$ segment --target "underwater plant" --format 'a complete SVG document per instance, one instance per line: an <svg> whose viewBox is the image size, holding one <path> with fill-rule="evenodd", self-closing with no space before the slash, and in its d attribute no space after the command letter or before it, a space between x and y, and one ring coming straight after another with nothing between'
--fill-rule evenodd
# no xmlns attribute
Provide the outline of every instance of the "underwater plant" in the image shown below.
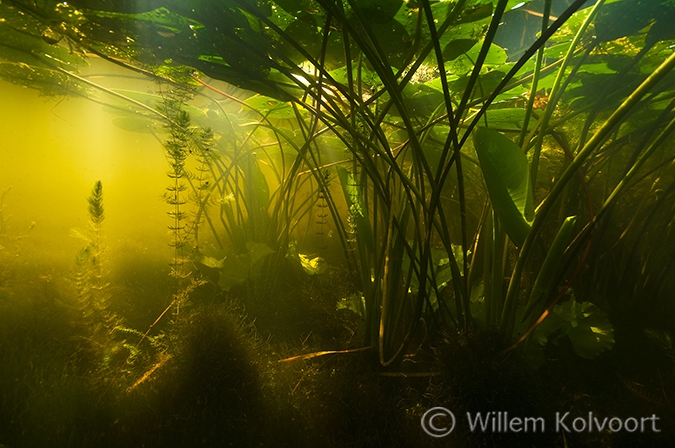
<svg viewBox="0 0 675 448"><path fill-rule="evenodd" d="M357 280L364 305L363 345L374 347L381 367L400 363L416 332L427 323L436 330L499 331L507 352L535 339L535 349L548 341L547 327L567 335L579 355L594 358L613 345L612 324L606 319L607 305L584 292L579 279L597 240L594 236L632 185L651 182L666 171L672 118L672 33L666 24L674 12L669 2L603 1L544 2L539 36L516 52L496 44L503 17L523 6L516 0L460 0L455 2L345 1L320 0L310 5L300 1L148 2L131 7L83 0L35 9L30 2L16 0L3 7L7 14L30 12L15 23L34 21L39 32L21 40L13 27L4 30L22 43L11 56L14 82L25 82L33 71L76 80L73 65L54 65L53 57L67 45L90 51L125 67L173 82L200 86L221 98L215 120L220 127L220 156L202 160L204 169L190 188L212 232L200 241L195 259L205 271L211 270L223 290L262 282L284 260L299 225L314 223L325 237L328 223ZM185 145L176 133L168 150L173 169L174 227L184 233L184 211L180 210ZM176 264L182 266L185 235L174 234ZM258 94L222 91L207 78L222 81ZM553 325L557 318L572 324L590 313L582 331ZM244 118L236 121L223 107L241 107ZM128 29L128 20L143 23L143 31ZM28 64L23 62L28 49L37 51ZM612 167L620 176L598 176ZM653 210L663 210L668 203L664 198ZM177 130L188 125L178 114Z"/></svg>
<svg viewBox="0 0 675 448"><path fill-rule="evenodd" d="M261 344L252 327L237 308L230 304L218 303L195 306L177 316L172 326L170 354L165 355L134 384L125 391L121 399L124 406L134 410L125 415L120 424L130 438L129 443L144 443L153 446L190 446L195 440L218 445L222 440L235 441L265 441L274 436L273 428L266 429L270 421L266 408L263 381L267 381L264 360L261 353Z"/></svg>
<svg viewBox="0 0 675 448"><path fill-rule="evenodd" d="M83 338L87 344L86 352L92 357L88 360L93 365L91 380L94 385L108 388L114 384L123 386L127 382L132 380L150 359L149 353L142 353L139 349L140 344L129 343L126 337L140 333L125 326L125 320L113 310L111 286L107 279L109 275L107 255L108 248L104 243L103 225L105 218L102 181L98 180L94 185L90 195L87 199L89 220L87 228L82 230L75 228L71 229L71 236L83 240L86 244L77 255L73 283L76 294L76 308L81 316L78 322L78 338ZM156 349L160 349L161 336L154 339L150 337L150 342Z"/></svg>
<svg viewBox="0 0 675 448"><path fill-rule="evenodd" d="M114 328L120 324L121 320L111 309L111 301L110 284L106 281L107 271L105 256L106 248L104 244L103 229L103 223L105 219L105 212L103 202L103 188L101 180L94 183L90 196L87 198L89 219L86 230L71 229L71 236L82 239L86 244L77 255L74 282L77 295L78 306L86 323L86 327L89 332L88 340L102 349L109 347L112 342L112 335Z"/></svg>

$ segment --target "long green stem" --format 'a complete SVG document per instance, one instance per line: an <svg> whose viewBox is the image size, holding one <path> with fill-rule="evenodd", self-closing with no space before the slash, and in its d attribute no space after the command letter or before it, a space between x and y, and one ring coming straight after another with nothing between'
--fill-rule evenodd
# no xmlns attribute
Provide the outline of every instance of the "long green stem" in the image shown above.
<svg viewBox="0 0 675 448"><path fill-rule="evenodd" d="M519 147L523 147L530 119L532 112L537 91L541 68L543 61L545 48L542 46L538 51L535 63L535 68L528 100L527 107L522 129L517 143ZM535 187L538 168L539 157L541 146L537 145L531 163L531 172L530 176L532 185ZM547 30L551 6L551 0L546 0L542 20L542 34Z"/></svg>

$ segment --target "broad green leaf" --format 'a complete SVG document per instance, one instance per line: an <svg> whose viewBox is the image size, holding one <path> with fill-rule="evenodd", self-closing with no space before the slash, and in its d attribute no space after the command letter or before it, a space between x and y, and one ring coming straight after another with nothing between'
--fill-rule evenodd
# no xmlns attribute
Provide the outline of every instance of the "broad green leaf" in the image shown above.
<svg viewBox="0 0 675 448"><path fill-rule="evenodd" d="M442 53L445 60L448 61L453 60L470 50L479 41L476 39L456 39L447 44L444 48Z"/></svg>
<svg viewBox="0 0 675 448"><path fill-rule="evenodd" d="M556 306L553 312L559 317L568 323L566 333L572 342L573 348L576 354L583 358L590 359L594 359L602 353L611 349L615 343L613 326L597 306L590 302L585 302L579 303L572 299Z"/></svg>
<svg viewBox="0 0 675 448"><path fill-rule="evenodd" d="M322 257L311 257L307 255L303 254L297 254L301 265L305 272L309 275L314 275L323 274L328 271L328 265Z"/></svg>
<svg viewBox="0 0 675 448"><path fill-rule="evenodd" d="M307 3L302 0L276 0L275 3L288 13L294 16L298 16L302 13L305 8Z"/></svg>
<svg viewBox="0 0 675 448"><path fill-rule="evenodd" d="M243 283L249 279L250 261L249 254L244 254L240 255L232 255L224 259L222 267L220 270L220 276L218 284L223 291L228 291L233 287Z"/></svg>
<svg viewBox="0 0 675 448"><path fill-rule="evenodd" d="M366 86L372 87L373 86L381 83L377 73L365 67L359 68L354 66L352 70L352 75L354 79L359 79ZM348 80L348 73L345 67L339 68L329 72L330 76L338 83L347 84Z"/></svg>
<svg viewBox="0 0 675 448"><path fill-rule="evenodd" d="M355 0L354 2L366 18L366 19L375 23L384 23L389 21L394 18L396 14L403 4L403 0Z"/></svg>
<svg viewBox="0 0 675 448"><path fill-rule="evenodd" d="M403 91L403 96L407 111L412 117L428 117L437 109L439 105L444 103L444 97L442 92L426 85L422 84L408 84Z"/></svg>
<svg viewBox="0 0 675 448"><path fill-rule="evenodd" d="M500 133L489 128L479 127L474 131L473 136L474 145L493 208L497 213L506 232L514 244L520 248L530 229L530 223L534 216L533 196L528 163L526 156L515 143Z"/></svg>
<svg viewBox="0 0 675 448"><path fill-rule="evenodd" d="M371 25L372 31L377 37L378 42L383 54L379 57L385 57L391 66L402 68L402 64L406 61L406 57L412 48L412 38L408 33L405 27L397 21L393 19L385 23L374 23Z"/></svg>
<svg viewBox="0 0 675 448"><path fill-rule="evenodd" d="M634 34L643 28L650 24L650 22L668 9L661 6L660 2L652 0L625 0L623 1L606 4L601 7L595 21L595 30L596 38L601 42L606 42Z"/></svg>
<svg viewBox="0 0 675 448"><path fill-rule="evenodd" d="M668 8L664 8L664 13L657 16L656 21L651 27L645 39L645 45L650 46L660 41L670 40L675 39L675 29L672 25L675 20L675 8L672 7Z"/></svg>
<svg viewBox="0 0 675 448"><path fill-rule="evenodd" d="M43 94L52 96L61 95L70 95L76 93L82 95L87 95L88 89L86 86L61 73L56 71L35 66L31 66L23 63L5 62L0 62L0 78L18 85L39 89Z"/></svg>
<svg viewBox="0 0 675 448"><path fill-rule="evenodd" d="M129 14L140 13L150 11L163 5L164 2L157 0L118 0L114 1L100 0L74 0L71 3L80 8L84 8L109 12L125 13Z"/></svg>
<svg viewBox="0 0 675 448"><path fill-rule="evenodd" d="M250 242L246 244L246 246L249 252L250 260L250 265L252 269L255 267L268 256L274 253L272 249L267 245L263 243L257 242Z"/></svg>
<svg viewBox="0 0 675 448"><path fill-rule="evenodd" d="M270 97L262 96L258 96L247 100L246 103L260 113L270 119L291 119L295 118L295 114L291 106L287 103Z"/></svg>
<svg viewBox="0 0 675 448"><path fill-rule="evenodd" d="M444 56L448 57L445 53L448 46L452 46L453 42L462 41L473 41L477 42L483 38L489 20L485 19L478 22L457 24L448 29L443 35L438 38L442 49L444 49ZM430 62L435 65L435 55L430 54ZM462 54L474 47L472 44L471 48L467 48Z"/></svg>
<svg viewBox="0 0 675 448"><path fill-rule="evenodd" d="M484 95L480 92L488 92L494 90L502 80L504 78L505 72L495 69L485 74L481 74L478 78L478 84L481 88L475 89L472 98L478 98ZM449 83L450 90L457 92L464 92L468 86L469 76L461 76L455 81Z"/></svg>
<svg viewBox="0 0 675 448"><path fill-rule="evenodd" d="M459 22L462 23L466 23L478 21L489 17L492 15L493 9L492 1L488 0L481 0L477 1L472 1L468 2L462 12L461 11Z"/></svg>
<svg viewBox="0 0 675 448"><path fill-rule="evenodd" d="M446 68L453 74L466 74L473 70L475 62L477 59L483 45L483 41L481 41L472 46L472 47L452 61L448 63ZM502 48L495 44L491 44L484 62L483 68L494 68L499 67L506 63L507 59L507 54Z"/></svg>
<svg viewBox="0 0 675 448"><path fill-rule="evenodd" d="M220 274L219 285L223 290L228 291L233 287L243 283L251 279L258 279L263 274L264 260L274 252L265 243L253 242L246 243L247 253L231 255L221 260L216 260L216 265L220 265Z"/></svg>
<svg viewBox="0 0 675 448"><path fill-rule="evenodd" d="M573 350L578 356L588 359L595 359L602 353L611 349L615 343L613 326L597 306L590 302L579 303L573 298L555 306L553 310L536 329L525 345L525 356L537 365L542 363L541 349L549 342L551 335L553 341L561 337L567 336L570 340Z"/></svg>
<svg viewBox="0 0 675 448"><path fill-rule="evenodd" d="M365 320L366 316L366 307L365 298L360 294L355 293L338 301L336 305L336 310L342 309L346 309L351 311L358 315Z"/></svg>
<svg viewBox="0 0 675 448"><path fill-rule="evenodd" d="M64 29L69 32L67 23L63 23L58 26L46 26L42 23L32 14L26 14L8 4L0 3L0 58L8 62L24 63L31 66L39 65L43 68L50 67L56 64L63 68L75 70L77 66L86 66L86 62L77 51L73 51L66 45L60 45L59 42L65 39ZM58 21L54 19L54 25L57 25ZM48 64L42 66L41 61Z"/></svg>
<svg viewBox="0 0 675 448"><path fill-rule="evenodd" d="M311 16L304 16L296 20L287 26L284 31L294 44L303 48L305 52L315 58L319 55L321 48L322 37L314 20ZM290 59L296 63L301 63L307 59L305 56L286 40L280 41L280 47Z"/></svg>
<svg viewBox="0 0 675 448"><path fill-rule="evenodd" d="M199 259L200 263L207 267L212 268L218 269L223 268L226 257L222 259L218 260L217 258L208 256L203 256Z"/></svg>
<svg viewBox="0 0 675 448"><path fill-rule="evenodd" d="M163 99L160 95L147 93L134 90L120 89L110 89L118 94L149 106L154 107L158 104L162 104Z"/></svg>
<svg viewBox="0 0 675 448"><path fill-rule="evenodd" d="M612 74L616 73L616 70L612 69L605 63L601 63L591 64L587 63L582 65L579 70L579 73L600 74Z"/></svg>
<svg viewBox="0 0 675 448"><path fill-rule="evenodd" d="M502 109L488 109L485 115L488 123L492 128L497 128L507 130L512 130L518 132L522 129L525 120L526 110L522 108L504 108ZM528 124L528 129L531 129L534 125L534 120L530 120Z"/></svg>
<svg viewBox="0 0 675 448"><path fill-rule="evenodd" d="M150 107L155 108L164 101L163 97L160 95L124 89L111 89L115 92L124 97L129 98ZM190 118L202 117L206 114L204 110L184 103L181 108L190 114ZM114 101L121 101L121 106L131 110L136 110L136 107L120 98L114 98Z"/></svg>

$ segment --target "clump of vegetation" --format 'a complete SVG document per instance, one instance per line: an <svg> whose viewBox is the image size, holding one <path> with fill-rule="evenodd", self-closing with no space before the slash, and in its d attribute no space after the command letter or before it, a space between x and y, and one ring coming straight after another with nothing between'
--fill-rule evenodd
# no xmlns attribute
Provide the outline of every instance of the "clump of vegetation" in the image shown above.
<svg viewBox="0 0 675 448"><path fill-rule="evenodd" d="M86 246L77 254L74 281L76 296L76 306L80 314L78 334L86 341L86 351L95 365L91 379L100 386L108 387L115 382L122 384L132 378L133 371L131 367L139 360L140 354L137 345L127 342L124 336L135 336L134 331L124 327L124 320L113 310L110 284L107 280L108 273L106 248L104 244L103 225L105 218L105 211L103 201L103 188L101 180L94 184L90 195L87 199L89 219L86 230L72 229L70 234L86 242ZM136 368L140 367L140 361Z"/></svg>
<svg viewBox="0 0 675 448"><path fill-rule="evenodd" d="M121 425L136 443L140 441L167 446L188 446L196 441L214 446L228 440L240 446L250 446L274 436L270 423L274 418L270 416L266 402L267 362L253 328L233 305L224 303L196 306L178 316L171 329L171 349L147 378L127 390L122 402L132 410Z"/></svg>

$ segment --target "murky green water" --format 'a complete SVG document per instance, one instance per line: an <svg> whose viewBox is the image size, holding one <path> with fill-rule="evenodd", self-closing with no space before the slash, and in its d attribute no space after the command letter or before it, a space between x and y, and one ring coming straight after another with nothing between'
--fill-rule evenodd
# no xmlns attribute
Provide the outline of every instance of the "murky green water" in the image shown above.
<svg viewBox="0 0 675 448"><path fill-rule="evenodd" d="M356 447L481 446L592 447L667 446L675 433L675 301L675 156L673 152L675 85L671 2L635 0L599 1L346 1L41 1L0 1L0 447Z"/></svg>

